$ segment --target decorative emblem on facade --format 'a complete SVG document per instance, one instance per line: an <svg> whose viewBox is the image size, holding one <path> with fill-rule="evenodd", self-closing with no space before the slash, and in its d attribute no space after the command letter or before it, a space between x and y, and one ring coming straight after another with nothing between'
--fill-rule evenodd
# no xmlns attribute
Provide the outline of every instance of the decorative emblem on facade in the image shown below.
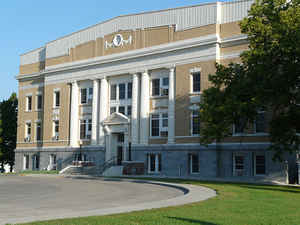
<svg viewBox="0 0 300 225"><path fill-rule="evenodd" d="M131 44L132 42L132 38L131 34L127 40L125 40L121 34L116 34L113 39L112 42L113 43L110 43L106 41L105 42L105 48L118 47L122 46L126 44Z"/></svg>

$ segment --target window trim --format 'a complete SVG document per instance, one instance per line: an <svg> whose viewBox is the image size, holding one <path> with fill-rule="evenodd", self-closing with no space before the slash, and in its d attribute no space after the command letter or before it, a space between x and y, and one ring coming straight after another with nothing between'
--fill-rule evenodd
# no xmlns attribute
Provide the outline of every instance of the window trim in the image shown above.
<svg viewBox="0 0 300 225"><path fill-rule="evenodd" d="M190 174L199 174L200 172L199 158L199 154L195 153L189 153L189 157L190 157L189 161L190 165L189 164L190 170ZM197 172L193 172L193 157L196 156L197 156L198 171Z"/></svg>
<svg viewBox="0 0 300 225"><path fill-rule="evenodd" d="M92 130L92 118L90 117L87 117L80 119L79 124L79 139L82 140L86 141L89 140L87 141L91 140ZM83 138L81 138L81 124L84 124L85 124L85 137ZM88 135L90 135L90 138L88 138ZM82 121L86 121L83 123L82 122ZM91 128L91 130L88 129Z"/></svg>
<svg viewBox="0 0 300 225"><path fill-rule="evenodd" d="M160 174L162 169L161 166L162 168L162 154L160 153L148 153L147 156L148 168L147 170L148 174ZM151 170L151 155L154 155L155 159L154 157L154 171Z"/></svg>
<svg viewBox="0 0 300 225"><path fill-rule="evenodd" d="M32 142L32 123L29 119L29 121L25 121L25 136L24 138L26 141L24 142ZM30 134L28 134L28 124L30 124ZM27 138L28 139L30 140L27 141Z"/></svg>
<svg viewBox="0 0 300 225"><path fill-rule="evenodd" d="M42 138L43 140L42 135L42 124L40 120L37 120L35 123L36 126L34 127L36 127L35 132L35 141L38 142L42 142ZM38 127L40 127L40 140L37 139L38 135ZM37 125L40 124L39 126Z"/></svg>
<svg viewBox="0 0 300 225"><path fill-rule="evenodd" d="M165 90L169 90L169 83L168 81L168 85L163 85L163 79L168 78L169 80L169 76L167 75L163 75L160 77L155 77L151 78L150 83L150 97L154 98L159 97L168 97L168 94L164 94L163 95L162 90L167 89ZM159 94L157 95L153 95L153 80L159 80Z"/></svg>
<svg viewBox="0 0 300 225"><path fill-rule="evenodd" d="M200 131L201 127L199 127L199 134L193 134L193 121L194 117L193 112L195 111L199 111L199 109L195 109L197 110L191 110L190 115L190 135L193 137L199 137L200 135ZM199 119L200 121L200 117L198 114ZM201 120L200 123L201 125Z"/></svg>
<svg viewBox="0 0 300 225"><path fill-rule="evenodd" d="M260 154L258 153L254 153L253 162L254 169L253 167L254 176L262 177L267 175L267 168L266 155L261 153ZM257 156L264 156L264 170L265 168L264 174L257 174L256 168L257 164L256 159Z"/></svg>
<svg viewBox="0 0 300 225"><path fill-rule="evenodd" d="M168 135L164 136L161 136L161 132L168 132L169 123L167 127L164 127L163 124L163 120L167 118L162 116L164 115L162 114L166 114L168 115L167 120L168 118L168 124L169 122L169 117L168 112L162 111L158 112L154 112L150 114L150 138L168 138ZM159 117L159 118L155 120L159 120L159 136L153 136L152 133L152 116L154 115L158 115Z"/></svg>
<svg viewBox="0 0 300 225"><path fill-rule="evenodd" d="M52 135L53 133L52 140L56 141L60 141L59 140L60 133L59 135L60 131L60 121L58 120L53 120L53 129L52 133L53 131ZM56 122L58 122L58 132L55 131L56 126ZM56 137L56 136L58 136L57 140Z"/></svg>
<svg viewBox="0 0 300 225"><path fill-rule="evenodd" d="M61 104L61 93L60 89L54 89L53 94L53 108L60 108ZM56 102L57 98L57 95L56 97L57 93L59 93L59 103L57 107L57 100Z"/></svg>
<svg viewBox="0 0 300 225"><path fill-rule="evenodd" d="M190 69L190 94L201 94L202 92L201 81L202 69L200 68L192 68L194 69ZM193 78L194 80L193 76L196 74L200 74L200 87L199 89L201 90L197 91L194 91L194 83Z"/></svg>
<svg viewBox="0 0 300 225"><path fill-rule="evenodd" d="M28 112L32 112L33 104L33 99L32 94L27 94L26 97L26 106L25 111ZM31 98L31 105L30 103L31 109L29 109L29 108L29 98Z"/></svg>

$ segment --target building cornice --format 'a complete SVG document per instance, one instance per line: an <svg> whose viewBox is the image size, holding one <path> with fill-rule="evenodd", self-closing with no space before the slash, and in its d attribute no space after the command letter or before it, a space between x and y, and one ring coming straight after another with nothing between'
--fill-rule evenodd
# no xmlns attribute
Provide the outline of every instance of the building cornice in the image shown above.
<svg viewBox="0 0 300 225"><path fill-rule="evenodd" d="M204 36L204 37L190 39L156 46L140 49L130 51L106 56L102 56L70 63L66 63L48 67L47 66L45 70L38 73L26 74L20 74L16 76L16 80L21 80L30 79L38 77L49 76L59 72L76 69L81 69L85 67L94 66L126 60L142 57L149 56L157 55L162 53L166 53L180 50L189 48L215 44L217 43L217 37L214 33L213 35Z"/></svg>

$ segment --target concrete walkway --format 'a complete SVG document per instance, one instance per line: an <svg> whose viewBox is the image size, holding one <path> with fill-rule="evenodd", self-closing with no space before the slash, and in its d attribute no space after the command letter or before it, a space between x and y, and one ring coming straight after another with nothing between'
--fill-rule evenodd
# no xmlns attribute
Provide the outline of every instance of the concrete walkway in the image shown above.
<svg viewBox="0 0 300 225"><path fill-rule="evenodd" d="M56 175L48 176L35 175L23 177L17 176L0 177L0 224L13 223L21 223L42 220L90 216L123 213L148 209L158 208L179 205L201 201L216 196L216 191L204 187L185 184L176 184L152 181L129 179L107 178L99 178L84 176L73 176L64 178Z"/></svg>

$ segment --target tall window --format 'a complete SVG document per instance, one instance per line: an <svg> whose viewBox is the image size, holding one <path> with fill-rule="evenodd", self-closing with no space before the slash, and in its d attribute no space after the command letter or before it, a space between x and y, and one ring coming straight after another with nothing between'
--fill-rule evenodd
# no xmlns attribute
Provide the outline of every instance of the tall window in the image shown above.
<svg viewBox="0 0 300 225"><path fill-rule="evenodd" d="M192 75L193 83L192 81L193 86L192 84L193 90L192 88L193 92L200 92L201 90L201 73L199 72L196 73L193 73Z"/></svg>
<svg viewBox="0 0 300 225"><path fill-rule="evenodd" d="M27 111L31 111L32 109L32 96L27 96L26 99L26 103L27 105L26 109Z"/></svg>
<svg viewBox="0 0 300 225"><path fill-rule="evenodd" d="M36 105L37 108L35 109L40 110L42 109L42 95L40 94L36 96L38 97L36 98L37 100L37 107Z"/></svg>
<svg viewBox="0 0 300 225"><path fill-rule="evenodd" d="M55 120L53 123L54 129L54 135L53 139L56 140L60 139L59 138L59 120Z"/></svg>
<svg viewBox="0 0 300 225"><path fill-rule="evenodd" d="M150 153L152 154L147 154L148 168L148 173L159 173L161 170L161 163L162 165L161 160L162 162L161 158L161 154L157 153L156 154Z"/></svg>
<svg viewBox="0 0 300 225"><path fill-rule="evenodd" d="M92 124L92 120L90 119L84 119L80 121L80 139L89 139L91 138Z"/></svg>
<svg viewBox="0 0 300 225"><path fill-rule="evenodd" d="M155 114L152 114L151 117L151 136L154 137L167 137L168 135L168 113L159 113Z"/></svg>
<svg viewBox="0 0 300 225"><path fill-rule="evenodd" d="M36 141L41 141L41 133L42 131L41 126L41 122L37 122L36 125Z"/></svg>
<svg viewBox="0 0 300 225"><path fill-rule="evenodd" d="M117 86L115 85L111 85L110 98L112 100L116 100L117 92Z"/></svg>
<svg viewBox="0 0 300 225"><path fill-rule="evenodd" d="M246 125L246 120L244 119L240 119L234 124L234 128L233 131L234 129L234 134L242 134L244 131L244 129Z"/></svg>
<svg viewBox="0 0 300 225"><path fill-rule="evenodd" d="M265 132L265 112L263 111L259 111L257 114L255 122L255 132L257 133L261 133Z"/></svg>
<svg viewBox="0 0 300 225"><path fill-rule="evenodd" d="M26 122L25 128L26 130L25 142L30 142L31 140L31 122Z"/></svg>
<svg viewBox="0 0 300 225"><path fill-rule="evenodd" d="M199 158L198 154L189 154L189 165L190 171L188 171L192 174L195 173L199 173Z"/></svg>
<svg viewBox="0 0 300 225"><path fill-rule="evenodd" d="M130 99L132 98L132 82L131 82L127 84L127 98Z"/></svg>
<svg viewBox="0 0 300 225"><path fill-rule="evenodd" d="M92 103L93 93L93 88L92 87L87 89L89 90L88 97L88 103Z"/></svg>
<svg viewBox="0 0 300 225"><path fill-rule="evenodd" d="M119 83L119 99L125 99L126 88L125 83L121 83L120 85Z"/></svg>
<svg viewBox="0 0 300 225"><path fill-rule="evenodd" d="M167 96L168 94L169 83L169 79L168 77L164 77L162 78L152 79L151 83L152 91L152 96Z"/></svg>
<svg viewBox="0 0 300 225"><path fill-rule="evenodd" d="M131 116L132 112L132 106L130 105L128 106L127 107L127 116Z"/></svg>
<svg viewBox="0 0 300 225"><path fill-rule="evenodd" d="M255 155L255 175L265 175L266 173L265 157L265 155Z"/></svg>
<svg viewBox="0 0 300 225"><path fill-rule="evenodd" d="M244 170L244 156L242 155L234 155L233 160L233 170L234 176L243 176Z"/></svg>
<svg viewBox="0 0 300 225"><path fill-rule="evenodd" d="M87 102L87 90L88 89L84 88L82 89L81 90L81 104L86 104Z"/></svg>
<svg viewBox="0 0 300 225"><path fill-rule="evenodd" d="M54 94L54 107L59 107L60 105L60 91L55 91Z"/></svg>
<svg viewBox="0 0 300 225"><path fill-rule="evenodd" d="M29 168L29 155L24 155L23 158L23 168L24 170L28 170Z"/></svg>
<svg viewBox="0 0 300 225"><path fill-rule="evenodd" d="M199 135L200 133L200 120L199 111L195 110L193 111L192 112L192 116L191 120L192 118L191 124L192 122L192 127L191 131L192 135Z"/></svg>
<svg viewBox="0 0 300 225"><path fill-rule="evenodd" d="M160 94L160 79L152 79L152 96L159 96Z"/></svg>
<svg viewBox="0 0 300 225"><path fill-rule="evenodd" d="M37 154L33 156L33 161L34 169L39 169L40 160L39 155L38 156Z"/></svg>

